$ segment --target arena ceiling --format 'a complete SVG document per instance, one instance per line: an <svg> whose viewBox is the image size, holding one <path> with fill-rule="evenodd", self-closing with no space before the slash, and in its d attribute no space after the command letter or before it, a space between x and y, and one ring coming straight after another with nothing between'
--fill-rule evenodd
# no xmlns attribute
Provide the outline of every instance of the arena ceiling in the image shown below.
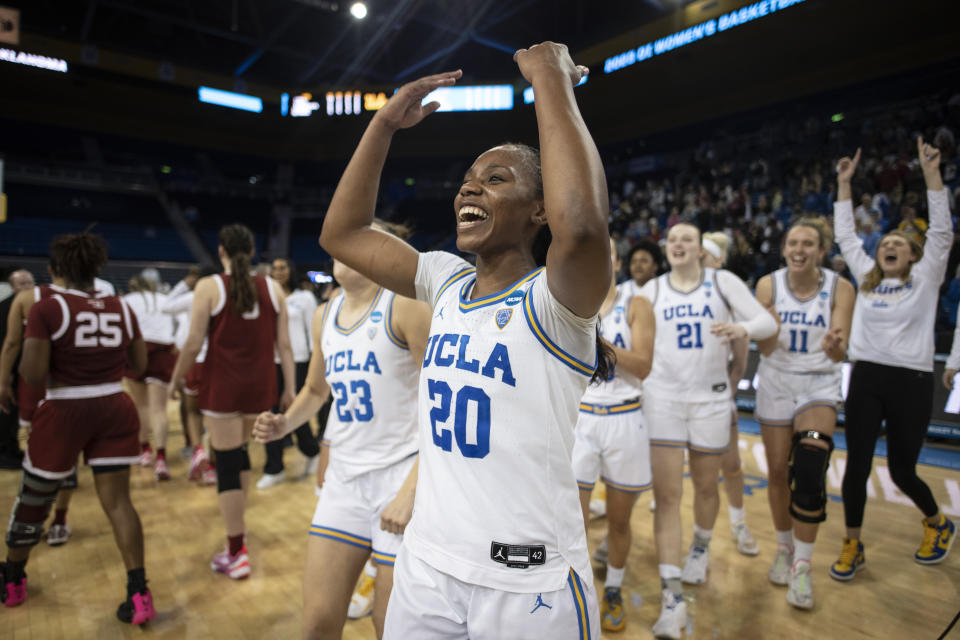
<svg viewBox="0 0 960 640"><path fill-rule="evenodd" d="M287 87L399 83L424 74L452 68L464 68L474 83L516 77L510 54L518 48L548 39L563 41L575 51L643 25L690 3L684 0L365 0L370 12L364 20L353 19L348 8L355 0L3 0L2 4L21 9L21 29L27 33L99 47L273 86Z"/></svg>

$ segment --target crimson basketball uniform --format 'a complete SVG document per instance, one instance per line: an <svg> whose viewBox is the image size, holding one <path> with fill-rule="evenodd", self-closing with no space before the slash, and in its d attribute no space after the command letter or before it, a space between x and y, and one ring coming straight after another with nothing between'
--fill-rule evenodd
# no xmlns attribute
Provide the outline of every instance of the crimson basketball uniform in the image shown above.
<svg viewBox="0 0 960 640"><path fill-rule="evenodd" d="M46 389L44 385L31 385L21 378L17 381L18 410L20 426L27 427L31 426L32 417L38 404L44 397ZM33 287L33 304L52 295L55 291L53 286L42 285ZM24 328L27 323L27 318L24 318Z"/></svg>
<svg viewBox="0 0 960 640"><path fill-rule="evenodd" d="M121 381L126 366L128 348L132 341L141 337L136 318L119 298L56 288L49 297L36 302L30 310L25 337L51 341L48 386L45 398L35 410L23 468L37 475L53 479L67 477L73 470L80 451L91 466L127 464L137 461L139 456L139 419L133 403L123 391Z"/></svg>
<svg viewBox="0 0 960 640"><path fill-rule="evenodd" d="M227 293L230 275L218 274L212 277L218 288L219 300L212 312L208 332L208 349L204 364L199 397L199 408L207 415L253 414L269 410L275 403L277 396L274 354L279 303L265 276L258 275L253 277L257 299L252 311L241 314L234 309Z"/></svg>

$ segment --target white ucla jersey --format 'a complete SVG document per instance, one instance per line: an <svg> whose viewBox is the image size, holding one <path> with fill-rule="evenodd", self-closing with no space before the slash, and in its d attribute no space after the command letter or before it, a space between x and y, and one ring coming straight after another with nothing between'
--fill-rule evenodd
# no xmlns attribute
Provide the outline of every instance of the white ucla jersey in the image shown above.
<svg viewBox="0 0 960 640"><path fill-rule="evenodd" d="M648 282L641 291L653 304L656 323L653 366L650 373L643 383L644 395L683 401L700 402L715 400L729 400L730 394L728 375L730 347L711 333L712 324L719 322L734 322L733 316L717 284L716 269L703 268L700 283L691 291L684 293L673 288L669 280L669 273Z"/></svg>
<svg viewBox="0 0 960 640"><path fill-rule="evenodd" d="M384 468L416 453L418 448L417 437L416 389L419 364L413 360L406 343L393 333L391 323L394 294L380 289L363 315L348 327L340 325L339 315L344 299L343 293L327 303L322 320L321 347L325 362L325 377L330 387L333 400L329 415L325 437L331 445L331 466L340 478L348 479L370 471Z"/></svg>
<svg viewBox="0 0 960 640"><path fill-rule="evenodd" d="M834 270L820 269L820 288L807 299L799 299L791 290L786 267L771 273L772 298L781 323L776 349L768 356L761 355L761 361L780 370L795 373L825 373L838 371L841 365L831 360L822 350L821 341L830 328L832 311L839 279Z"/></svg>
<svg viewBox="0 0 960 640"><path fill-rule="evenodd" d="M162 310L167 300L167 295L160 293L146 291L129 293L122 297L136 316L142 332L144 341L160 344L175 344L175 332L173 318Z"/></svg>
<svg viewBox="0 0 960 640"><path fill-rule="evenodd" d="M617 296L609 311L599 319L599 329L602 337L615 346L625 350L630 350L632 345L631 330L628 320L633 288L631 288L632 280L617 286ZM633 376L615 365L605 381L590 384L582 397L581 402L593 404L615 404L641 397L641 382Z"/></svg>
<svg viewBox="0 0 960 640"><path fill-rule="evenodd" d="M443 252L421 253L416 278L417 298L433 305L433 316L420 379L419 401L421 440L419 475L413 519L405 531L404 546L423 562L464 582L510 592L537 593L563 588L572 567L579 575L591 575L577 485L571 463L578 402L596 368L595 318L581 319L564 307L550 294L545 269L537 269L499 293L471 300L476 270L459 257Z"/></svg>

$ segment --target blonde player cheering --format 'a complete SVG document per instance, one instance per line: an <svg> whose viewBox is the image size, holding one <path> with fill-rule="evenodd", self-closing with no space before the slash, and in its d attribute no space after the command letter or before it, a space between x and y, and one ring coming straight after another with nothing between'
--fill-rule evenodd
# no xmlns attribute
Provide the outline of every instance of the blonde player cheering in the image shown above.
<svg viewBox="0 0 960 640"><path fill-rule="evenodd" d="M791 227L785 238L783 252L787 266L760 279L757 286L757 298L762 305L776 309L781 325L779 336L758 342L761 353L756 415L761 424L768 465L769 501L778 543L776 556L768 574L771 583L788 586L787 601L798 608L811 609L814 603L810 566L819 523L826 519L826 474L832 448L838 406L842 399L840 364L845 356L855 298L852 283L820 265L831 244L830 233L822 219L802 219Z"/></svg>
<svg viewBox="0 0 960 640"><path fill-rule="evenodd" d="M668 230L666 252L671 271L646 284L640 293L652 302L656 320L653 368L644 382L644 417L650 434L655 500L655 538L663 589L661 615L652 630L657 637L680 638L686 623L686 604L683 600L681 581L698 585L706 580L709 561L708 548L719 506L718 481L721 457L730 441L730 395L728 375L729 341L746 338L763 339L776 333L777 324L768 312L755 300L743 282L730 272L701 267L702 250L700 230L684 222ZM680 511L685 449L689 451L689 463L694 489L694 537L684 567L680 569L682 525Z"/></svg>
<svg viewBox="0 0 960 640"><path fill-rule="evenodd" d="M589 524L590 498L597 479L601 476L606 486L606 515L608 523L608 555L604 596L600 603L602 629L618 632L626 627L621 589L631 542L630 514L639 493L651 488L649 437L642 422L640 381L649 373L653 356L653 331L642 331L655 325L652 308L647 298L630 296L631 286L626 283L618 286L612 277L607 296L600 311L600 330L602 338L611 345L617 360L616 367L604 381L588 387L580 402L573 452L573 468L580 490L580 500L585 524ZM614 275L621 270L615 244L611 239L611 257Z"/></svg>
<svg viewBox="0 0 960 640"><path fill-rule="evenodd" d="M383 636L383 624L393 580L393 566L402 541L402 533L412 513L418 446L416 392L418 367L423 358L431 314L426 304L392 294L336 260L333 273L344 292L319 308L312 323L316 340L306 384L284 415L266 413L259 415L253 432L259 442L276 441L317 412L332 389L334 401L325 433L330 442L330 461L311 526L303 583L303 638L340 638L355 583L368 556L378 565L372 616L378 638Z"/></svg>
<svg viewBox="0 0 960 640"><path fill-rule="evenodd" d="M414 517L405 531L386 620L385 638L598 638L597 609L576 482L570 461L579 399L594 373L604 378L608 365L606 348L598 344L596 316L610 285L607 189L599 155L576 105L572 88L587 70L572 63L565 46L548 42L514 54L522 75L534 86L543 160L533 148L510 143L487 150L469 168L454 201L458 248L477 256L476 267L444 251L419 254L407 244L372 227L379 179L394 133L415 125L441 105L421 102L433 89L454 85L460 71L426 77L402 87L373 118L340 181L324 222L321 243L331 255L391 290L431 303L433 315L419 386L420 465ZM536 266L545 252L546 268Z"/></svg>
<svg viewBox="0 0 960 640"><path fill-rule="evenodd" d="M880 241L873 259L865 253L855 234L850 183L860 157L859 149L853 158L842 158L837 165L838 189L834 215L836 237L844 258L859 282L849 348L850 359L855 361L845 404L848 453L842 491L847 533L839 559L831 567L830 576L838 580L851 580L865 562L864 548L860 536L866 500L866 485L881 424L885 420L890 474L895 484L923 512L924 537L913 558L922 565L943 562L955 538L956 525L941 512L928 486L917 476L916 465L930 419L933 399L933 330L939 287L943 280L953 238L948 198L940 172L940 151L917 138L918 159L927 188L930 223L924 248L902 231L890 231Z"/></svg>

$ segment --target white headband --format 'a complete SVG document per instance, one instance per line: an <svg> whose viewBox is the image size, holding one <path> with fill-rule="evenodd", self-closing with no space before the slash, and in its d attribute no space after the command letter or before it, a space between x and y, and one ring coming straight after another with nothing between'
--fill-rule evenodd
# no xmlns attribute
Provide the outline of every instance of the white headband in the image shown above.
<svg viewBox="0 0 960 640"><path fill-rule="evenodd" d="M703 238L702 243L702 248L719 260L723 260L723 253L721 249L712 239L708 238Z"/></svg>

